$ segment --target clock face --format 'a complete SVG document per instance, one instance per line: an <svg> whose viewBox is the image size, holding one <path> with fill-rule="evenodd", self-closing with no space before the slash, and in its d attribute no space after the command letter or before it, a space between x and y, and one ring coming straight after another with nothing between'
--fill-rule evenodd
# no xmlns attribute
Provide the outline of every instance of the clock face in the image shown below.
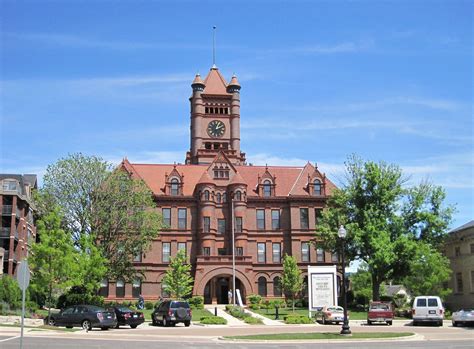
<svg viewBox="0 0 474 349"><path fill-rule="evenodd" d="M224 123L218 120L212 120L208 125L207 131L210 136L214 138L222 137L224 135L225 131L225 127Z"/></svg>

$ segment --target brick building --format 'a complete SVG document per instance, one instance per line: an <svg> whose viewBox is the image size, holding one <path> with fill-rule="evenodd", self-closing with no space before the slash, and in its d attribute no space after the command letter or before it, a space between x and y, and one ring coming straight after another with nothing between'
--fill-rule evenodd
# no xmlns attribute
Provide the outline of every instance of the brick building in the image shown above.
<svg viewBox="0 0 474 349"><path fill-rule="evenodd" d="M103 283L102 294L111 300L136 298L140 292L147 299L155 299L168 296L163 292L161 281L168 267L170 258L180 249L184 249L192 265L195 281L193 295L203 295L206 303L228 303L228 290L232 288L232 220L235 234L236 286L245 302L245 295L258 294L267 297L282 297L280 282L282 271L282 257L286 254L295 256L304 274L308 265L324 265L337 263L337 256L316 248L309 243L314 239L318 218L328 197L335 186L317 167L309 163L301 167L271 166L253 166L246 163L245 154L240 151L240 84L234 75L228 84L214 65L203 82L198 74L192 83L190 131L190 150L186 155L185 164L133 164L125 159L120 165L133 176L143 179L153 192L157 208L163 216L166 227L161 232L149 251L136 258L136 266L146 269L145 280L126 283L122 280Z"/></svg>
<svg viewBox="0 0 474 349"><path fill-rule="evenodd" d="M4 253L2 267L4 274L13 275L15 274L17 263L28 256L28 250L31 245L36 239L36 228L34 223L31 192L37 187L37 179L35 175L0 174L0 205L1 215L0 238L0 247L4 249Z"/></svg>

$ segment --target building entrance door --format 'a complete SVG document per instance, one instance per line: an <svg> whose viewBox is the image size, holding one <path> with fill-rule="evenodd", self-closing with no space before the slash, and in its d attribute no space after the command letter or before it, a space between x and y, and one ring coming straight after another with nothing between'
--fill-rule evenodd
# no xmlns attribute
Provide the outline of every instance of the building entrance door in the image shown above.
<svg viewBox="0 0 474 349"><path fill-rule="evenodd" d="M221 275L213 278L206 284L204 291L204 304L231 304L233 299L229 299L229 293L232 289L232 275ZM242 299L243 303L245 303L245 297L246 293L240 280L236 277L236 289L239 289Z"/></svg>

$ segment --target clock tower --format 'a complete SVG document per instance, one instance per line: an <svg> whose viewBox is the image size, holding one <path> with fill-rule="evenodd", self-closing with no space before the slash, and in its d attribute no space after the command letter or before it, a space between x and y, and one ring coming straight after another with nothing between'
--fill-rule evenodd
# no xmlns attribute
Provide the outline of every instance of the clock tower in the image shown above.
<svg viewBox="0 0 474 349"><path fill-rule="evenodd" d="M232 76L231 80L228 85L216 66L214 65L203 82L199 74L197 74L191 86L193 91L190 101L191 109L190 142L190 150L186 156L186 164L210 164L220 151L224 152L230 161L235 165L245 165L245 154L240 151L240 85L236 76Z"/></svg>

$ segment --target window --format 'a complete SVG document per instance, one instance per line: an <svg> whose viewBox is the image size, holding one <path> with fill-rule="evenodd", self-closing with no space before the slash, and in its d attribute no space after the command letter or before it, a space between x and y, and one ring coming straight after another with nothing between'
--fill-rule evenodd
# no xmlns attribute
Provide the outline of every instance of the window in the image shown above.
<svg viewBox="0 0 474 349"><path fill-rule="evenodd" d="M4 180L3 183L3 190L6 191L16 191L17 189L17 182L13 180Z"/></svg>
<svg viewBox="0 0 474 349"><path fill-rule="evenodd" d="M308 210L308 208L300 208L300 228L303 229L308 229L309 227Z"/></svg>
<svg viewBox="0 0 474 349"><path fill-rule="evenodd" d="M314 189L313 193L316 197L317 196L322 194L322 188L321 181L319 179L315 179L313 183L314 183Z"/></svg>
<svg viewBox="0 0 474 349"><path fill-rule="evenodd" d="M256 210L257 224L257 229L260 230L264 230L265 228L265 210Z"/></svg>
<svg viewBox="0 0 474 349"><path fill-rule="evenodd" d="M169 229L171 226L171 209L169 208L164 208L162 209L163 223L165 228Z"/></svg>
<svg viewBox="0 0 474 349"><path fill-rule="evenodd" d="M427 299L425 298L419 298L417 301L417 302L416 306L419 307L426 307L427 305Z"/></svg>
<svg viewBox="0 0 474 349"><path fill-rule="evenodd" d="M171 195L175 195L173 196L179 195L179 180L175 178L174 177L171 181L171 187L170 189Z"/></svg>
<svg viewBox="0 0 474 349"><path fill-rule="evenodd" d="M455 255L456 257L461 255L460 249L459 245L458 247L455 247Z"/></svg>
<svg viewBox="0 0 474 349"><path fill-rule="evenodd" d="M235 201L241 201L242 199L241 193L240 191L236 191L235 194Z"/></svg>
<svg viewBox="0 0 474 349"><path fill-rule="evenodd" d="M132 283L132 295L134 298L138 298L141 294L141 280L137 279L135 279Z"/></svg>
<svg viewBox="0 0 474 349"><path fill-rule="evenodd" d="M265 180L263 184L263 196L266 197L270 197L271 195L271 182L269 180Z"/></svg>
<svg viewBox="0 0 474 349"><path fill-rule="evenodd" d="M258 243L257 246L257 261L260 263L265 263L266 261L266 252L265 243Z"/></svg>
<svg viewBox="0 0 474 349"><path fill-rule="evenodd" d="M456 273L456 289L457 293L463 293L463 284L462 273Z"/></svg>
<svg viewBox="0 0 474 349"><path fill-rule="evenodd" d="M227 202L227 197L226 193L223 193L222 196L222 202L225 203Z"/></svg>
<svg viewBox="0 0 474 349"><path fill-rule="evenodd" d="M301 245L301 257L302 262L309 262L310 260L310 254L309 243L307 242L302 242Z"/></svg>
<svg viewBox="0 0 474 349"><path fill-rule="evenodd" d="M332 262L337 263L339 262L339 259L338 254L339 253L335 252L333 254L332 252L331 260Z"/></svg>
<svg viewBox="0 0 474 349"><path fill-rule="evenodd" d="M109 288L108 281L107 279L103 279L100 284L99 295L100 296L104 297L108 297L109 293Z"/></svg>
<svg viewBox="0 0 474 349"><path fill-rule="evenodd" d="M320 221L320 218L321 220L323 210L320 208L316 208L315 211L315 225L317 226Z"/></svg>
<svg viewBox="0 0 474 349"><path fill-rule="evenodd" d="M222 199L222 197L221 193L217 193L217 200L216 198L217 203L221 203Z"/></svg>
<svg viewBox="0 0 474 349"><path fill-rule="evenodd" d="M438 307L438 300L435 298L428 298L428 307Z"/></svg>
<svg viewBox="0 0 474 349"><path fill-rule="evenodd" d="M238 233L242 232L242 226L243 228L242 221L242 217L235 217L235 232L239 232Z"/></svg>
<svg viewBox="0 0 474 349"><path fill-rule="evenodd" d="M280 229L280 211L278 210L273 210L271 211L272 219L272 230L276 230Z"/></svg>
<svg viewBox="0 0 474 349"><path fill-rule="evenodd" d="M243 256L243 247L236 247L235 255L238 256Z"/></svg>
<svg viewBox="0 0 474 349"><path fill-rule="evenodd" d="M210 217L203 217L203 231L206 233L210 232Z"/></svg>
<svg viewBox="0 0 474 349"><path fill-rule="evenodd" d="M179 209L178 210L178 229L184 230L185 228L186 230L186 219L187 211L185 208L181 208Z"/></svg>
<svg viewBox="0 0 474 349"><path fill-rule="evenodd" d="M281 247L280 243L273 243L272 246L272 259L273 263L281 263Z"/></svg>
<svg viewBox="0 0 474 349"><path fill-rule="evenodd" d="M137 252L134 257L133 261L136 262L142 262L142 252L141 250Z"/></svg>
<svg viewBox="0 0 474 349"><path fill-rule="evenodd" d="M177 246L178 252L182 250L183 250L186 256L187 253L186 242L178 242Z"/></svg>
<svg viewBox="0 0 474 349"><path fill-rule="evenodd" d="M225 234L226 230L226 220L224 219L218 219L218 233L223 234Z"/></svg>
<svg viewBox="0 0 474 349"><path fill-rule="evenodd" d="M318 248L316 251L317 255L317 262L324 262L325 260L325 254L323 249L322 248Z"/></svg>
<svg viewBox="0 0 474 349"><path fill-rule="evenodd" d="M281 278L278 276L276 276L273 280L274 296L277 297L281 297L282 295Z"/></svg>
<svg viewBox="0 0 474 349"><path fill-rule="evenodd" d="M210 247L203 247L203 255L206 256L210 256Z"/></svg>
<svg viewBox="0 0 474 349"><path fill-rule="evenodd" d="M205 201L209 201L210 197L210 194L208 190L205 190L204 193L204 199Z"/></svg>
<svg viewBox="0 0 474 349"><path fill-rule="evenodd" d="M168 242L163 242L162 245L162 261L165 262L169 262L170 260L170 243Z"/></svg>
<svg viewBox="0 0 474 349"><path fill-rule="evenodd" d="M226 249L224 248L218 248L218 254L219 256L223 256L227 255Z"/></svg>
<svg viewBox="0 0 474 349"><path fill-rule="evenodd" d="M125 285L124 280L118 279L116 282L116 297L120 297L121 298L125 296Z"/></svg>
<svg viewBox="0 0 474 349"><path fill-rule="evenodd" d="M265 277L261 276L263 277L259 277L258 282L258 292L260 296L265 297L267 296L267 282L265 278Z"/></svg>

